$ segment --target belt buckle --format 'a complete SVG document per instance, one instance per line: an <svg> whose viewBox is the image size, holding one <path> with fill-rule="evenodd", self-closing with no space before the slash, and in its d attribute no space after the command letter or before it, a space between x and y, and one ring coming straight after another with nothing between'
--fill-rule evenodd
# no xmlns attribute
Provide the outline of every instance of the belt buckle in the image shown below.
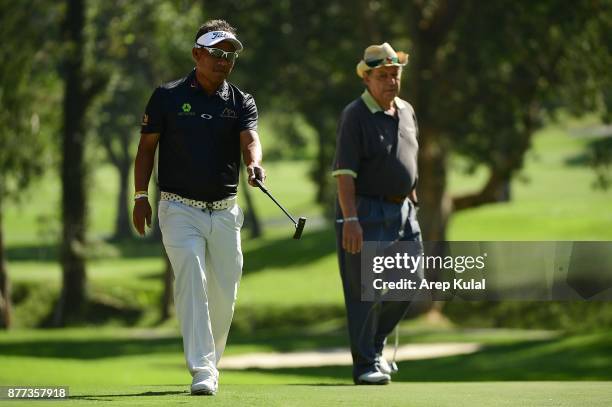
<svg viewBox="0 0 612 407"><path fill-rule="evenodd" d="M208 210L213 210L214 202L205 202L205 205Z"/></svg>
<svg viewBox="0 0 612 407"><path fill-rule="evenodd" d="M404 202L406 198L405 196L397 195L389 195L391 196L386 196L386 200L393 203L398 204L400 204Z"/></svg>

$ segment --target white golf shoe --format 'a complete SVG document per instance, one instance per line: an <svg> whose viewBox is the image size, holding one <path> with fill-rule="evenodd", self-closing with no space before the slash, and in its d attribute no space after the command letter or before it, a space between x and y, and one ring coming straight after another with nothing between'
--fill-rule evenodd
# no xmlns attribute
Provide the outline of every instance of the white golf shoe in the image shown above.
<svg viewBox="0 0 612 407"><path fill-rule="evenodd" d="M211 377L208 373L197 373L193 378L191 386L191 395L215 395L217 391L218 387L217 379L215 377Z"/></svg>
<svg viewBox="0 0 612 407"><path fill-rule="evenodd" d="M397 365L395 362L389 363L385 358L381 356L378 361L378 367L381 372L388 375L393 375L391 374L397 373L398 369Z"/></svg>
<svg viewBox="0 0 612 407"><path fill-rule="evenodd" d="M356 384L361 385L384 385L389 383L391 379L389 374L385 374L378 370L375 370L364 373L357 378Z"/></svg>

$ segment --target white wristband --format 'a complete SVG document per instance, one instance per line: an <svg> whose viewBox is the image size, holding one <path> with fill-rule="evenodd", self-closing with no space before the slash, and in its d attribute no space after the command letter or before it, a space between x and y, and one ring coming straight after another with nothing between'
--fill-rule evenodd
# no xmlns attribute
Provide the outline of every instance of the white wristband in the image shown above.
<svg viewBox="0 0 612 407"><path fill-rule="evenodd" d="M140 194L135 194L134 199L134 200L138 200L139 199L144 198L148 199L148 194L144 193L138 193Z"/></svg>

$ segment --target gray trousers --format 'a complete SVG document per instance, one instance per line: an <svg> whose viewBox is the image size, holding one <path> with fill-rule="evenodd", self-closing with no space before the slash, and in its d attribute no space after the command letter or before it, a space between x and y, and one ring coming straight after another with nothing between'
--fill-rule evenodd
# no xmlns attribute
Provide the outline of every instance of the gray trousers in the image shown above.
<svg viewBox="0 0 612 407"><path fill-rule="evenodd" d="M340 274L342 279L353 364L353 377L355 381L361 374L376 369L376 365L382 353L387 337L404 317L410 305L410 301L387 301L373 302L361 301L361 254L349 254L342 247L342 224L336 224L336 240ZM395 241L421 241L421 234L414 205L407 199L401 204L391 203L375 197L358 196L356 204L364 241L390 242ZM337 203L338 218L343 217Z"/></svg>

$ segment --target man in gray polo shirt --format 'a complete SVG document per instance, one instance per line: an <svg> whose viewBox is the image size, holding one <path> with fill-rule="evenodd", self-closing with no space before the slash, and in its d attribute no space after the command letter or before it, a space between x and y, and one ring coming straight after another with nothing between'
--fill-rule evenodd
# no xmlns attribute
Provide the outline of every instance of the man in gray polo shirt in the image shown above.
<svg viewBox="0 0 612 407"><path fill-rule="evenodd" d="M416 216L417 155L418 151L416 118L412 106L398 97L403 66L407 63L408 55L394 50L388 43L366 47L363 60L357 65L357 73L363 80L367 90L344 109L338 125L336 152L332 174L336 177L338 190L336 231L339 266L343 285L353 363L353 379L356 384L387 384L394 369L383 357L382 352L386 338L405 315L410 302L374 302L360 301L361 288L360 253L364 241L421 241L421 235Z"/></svg>

